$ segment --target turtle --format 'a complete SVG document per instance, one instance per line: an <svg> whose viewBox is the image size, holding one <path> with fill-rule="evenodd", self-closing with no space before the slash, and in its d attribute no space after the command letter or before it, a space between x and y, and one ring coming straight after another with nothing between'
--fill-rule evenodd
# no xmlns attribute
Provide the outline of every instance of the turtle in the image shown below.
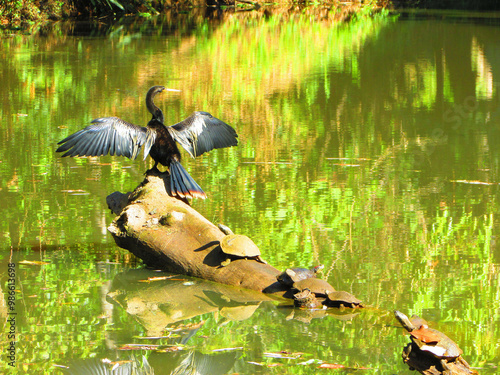
<svg viewBox="0 0 500 375"><path fill-rule="evenodd" d="M343 291L335 291L327 293L327 298L325 302L326 305L334 307L353 307L351 308L360 307L364 307L361 301L351 294L347 292Z"/></svg>
<svg viewBox="0 0 500 375"><path fill-rule="evenodd" d="M322 264L309 269L303 268L289 268L277 276L277 280L282 284L286 286L291 287L294 283L305 279L312 278L316 278L316 273L324 268Z"/></svg>
<svg viewBox="0 0 500 375"><path fill-rule="evenodd" d="M315 294L311 292L308 288L306 288L300 292L296 293L294 296L294 304L295 306L304 308L309 309L314 309L323 308L323 306L320 301L316 298Z"/></svg>
<svg viewBox="0 0 500 375"><path fill-rule="evenodd" d="M335 290L329 283L324 280L313 278L310 278L302 280L293 283L293 288L300 292L304 291L305 289L309 289L313 293L314 293L316 297L326 297L328 293L336 292Z"/></svg>
<svg viewBox="0 0 500 375"><path fill-rule="evenodd" d="M261 263L268 264L260 256L261 254L259 249L255 243L247 236L239 234L235 234L226 226L222 224L217 225L221 231L227 235L221 239L220 244L221 251L226 255L226 259L220 265L221 267L227 266L233 258L243 258L254 259Z"/></svg>
<svg viewBox="0 0 500 375"><path fill-rule="evenodd" d="M462 355L462 351L454 341L440 331L430 328L425 320L415 315L410 319L403 313L396 310L394 313L396 318L405 329L410 333L412 342L419 350L432 356L441 361L444 367L446 362L453 361Z"/></svg>

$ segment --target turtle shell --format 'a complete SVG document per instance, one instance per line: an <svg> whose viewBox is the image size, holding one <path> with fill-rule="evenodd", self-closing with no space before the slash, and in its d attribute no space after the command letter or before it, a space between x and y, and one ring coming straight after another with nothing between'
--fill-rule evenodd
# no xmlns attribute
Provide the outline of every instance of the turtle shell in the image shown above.
<svg viewBox="0 0 500 375"><path fill-rule="evenodd" d="M238 234L231 234L224 236L220 242L221 249L224 253L230 255L237 257L256 257L261 255L260 251L256 244L248 237L244 235Z"/></svg>
<svg viewBox="0 0 500 375"><path fill-rule="evenodd" d="M293 288L301 292L306 289L308 289L317 296L325 296L329 293L335 292L335 289L327 282L323 280L314 278L309 278L307 279L301 280L293 284Z"/></svg>
<svg viewBox="0 0 500 375"><path fill-rule="evenodd" d="M277 280L281 283L287 286L292 286L296 282L306 279L316 277L316 273L324 267L322 264L311 269L301 268L292 268L287 269L279 275L277 276Z"/></svg>
<svg viewBox="0 0 500 375"><path fill-rule="evenodd" d="M430 354L439 359L453 359L459 357L462 353L462 351L455 342L443 333L437 330L428 327L427 322L423 319L415 315L410 319L404 314L398 311L395 311L395 316L405 329L410 332L412 342L422 351Z"/></svg>
<svg viewBox="0 0 500 375"><path fill-rule="evenodd" d="M335 291L327 294L327 304L331 306L338 306L342 305L347 307L360 306L362 305L362 301L358 299L350 293L343 291Z"/></svg>

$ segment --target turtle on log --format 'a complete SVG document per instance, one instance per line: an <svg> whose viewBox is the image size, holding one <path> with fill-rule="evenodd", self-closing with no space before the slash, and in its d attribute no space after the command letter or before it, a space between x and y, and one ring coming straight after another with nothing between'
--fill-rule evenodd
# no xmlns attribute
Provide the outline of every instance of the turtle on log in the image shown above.
<svg viewBox="0 0 500 375"><path fill-rule="evenodd" d="M319 265L310 269L304 268L289 268L277 276L277 280L282 284L286 286L291 287L294 283L305 279L312 278L316 278L316 273L323 269L325 265Z"/></svg>
<svg viewBox="0 0 500 375"><path fill-rule="evenodd" d="M306 289L310 290L317 297L326 297L328 293L336 292L335 290L329 283L324 280L313 278L309 278L307 279L301 280L293 284L292 289L296 290L300 293Z"/></svg>
<svg viewBox="0 0 500 375"><path fill-rule="evenodd" d="M410 334L411 342L403 351L403 359L410 367L415 369L424 374L448 374L452 375L471 374L476 374L462 357L462 351L455 342L443 333L437 330L430 328L425 320L415 315L410 319L403 313L396 310L394 313L396 318L399 322Z"/></svg>
<svg viewBox="0 0 500 375"><path fill-rule="evenodd" d="M324 303L328 306L333 307L350 307L348 308L364 307L361 300L357 299L356 297L349 293L344 291L335 291L327 293L327 297Z"/></svg>
<svg viewBox="0 0 500 375"><path fill-rule="evenodd" d="M306 288L301 291L297 293L293 296L294 298L294 304L295 306L307 309L319 309L326 308L326 306L323 306L321 302L317 299L314 293L307 288Z"/></svg>
<svg viewBox="0 0 500 375"><path fill-rule="evenodd" d="M220 247L222 251L226 256L226 260L220 263L221 267L227 266L234 259L242 258L253 259L261 263L268 264L260 256L261 254L259 249L255 243L247 236L233 233L229 227L219 223L218 227L225 235L220 242Z"/></svg>

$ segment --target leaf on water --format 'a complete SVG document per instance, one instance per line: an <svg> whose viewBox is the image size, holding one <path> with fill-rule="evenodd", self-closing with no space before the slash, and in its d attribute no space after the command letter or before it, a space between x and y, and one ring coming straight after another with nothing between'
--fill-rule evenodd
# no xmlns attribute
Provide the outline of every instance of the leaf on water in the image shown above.
<svg viewBox="0 0 500 375"><path fill-rule="evenodd" d="M338 364L334 364L324 363L320 365L319 368L334 369L344 369L345 367L344 365Z"/></svg>
<svg viewBox="0 0 500 375"><path fill-rule="evenodd" d="M280 352L275 353L271 352L266 352L264 353L264 357L276 358L287 359L296 359L301 357L302 353L292 353L284 351L282 351Z"/></svg>
<svg viewBox="0 0 500 375"><path fill-rule="evenodd" d="M362 165L358 164L352 164L336 163L331 164L333 165L345 167L359 167Z"/></svg>
<svg viewBox="0 0 500 375"><path fill-rule="evenodd" d="M52 364L53 367L64 369L69 369L69 367L67 366L55 364Z"/></svg>
<svg viewBox="0 0 500 375"><path fill-rule="evenodd" d="M182 346L173 346L169 347L164 347L156 351L159 352L164 353L171 352L180 351L184 349L184 347Z"/></svg>
<svg viewBox="0 0 500 375"><path fill-rule="evenodd" d="M27 265L43 265L50 264L50 262L36 261L32 261L24 260L17 263Z"/></svg>
<svg viewBox="0 0 500 375"><path fill-rule="evenodd" d="M238 350L242 350L244 348L242 347L235 347L231 348L225 348L215 349L211 351L213 352L230 351Z"/></svg>
<svg viewBox="0 0 500 375"><path fill-rule="evenodd" d="M264 366L264 364L262 363L250 361L249 361L246 363L255 365L260 366Z"/></svg>
<svg viewBox="0 0 500 375"><path fill-rule="evenodd" d="M161 345L156 345L138 344L126 344L118 348L118 350L155 350L159 348L160 346Z"/></svg>
<svg viewBox="0 0 500 375"><path fill-rule="evenodd" d="M266 367L271 368L281 366L283 366L283 364L279 363L272 363L268 364L259 362L249 361L246 363L251 364L258 366Z"/></svg>
<svg viewBox="0 0 500 375"><path fill-rule="evenodd" d="M311 359L303 362L297 363L297 365L304 365L317 364L321 364L322 362L321 360L315 359Z"/></svg>
<svg viewBox="0 0 500 375"><path fill-rule="evenodd" d="M462 183L468 184L485 185L499 185L500 183L496 182L487 182L476 180L451 180L451 182Z"/></svg>
<svg viewBox="0 0 500 375"><path fill-rule="evenodd" d="M327 157L326 160L349 160L364 161L368 161L372 159L366 158L357 158L339 157Z"/></svg>
<svg viewBox="0 0 500 375"><path fill-rule="evenodd" d="M165 280L169 279L173 281L183 281L187 279L174 279L175 276L159 276L157 277L148 277L148 279L146 280L138 280L138 282L148 282Z"/></svg>

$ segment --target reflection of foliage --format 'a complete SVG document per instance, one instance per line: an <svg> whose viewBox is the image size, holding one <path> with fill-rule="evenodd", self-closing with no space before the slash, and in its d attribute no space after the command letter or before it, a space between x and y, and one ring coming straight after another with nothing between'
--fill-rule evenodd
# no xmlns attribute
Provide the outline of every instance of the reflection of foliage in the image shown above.
<svg viewBox="0 0 500 375"><path fill-rule="evenodd" d="M106 331L95 327L106 327L102 309L106 291L105 284L111 278L123 267L107 263L109 259L127 263L127 256L124 258L120 251L90 244L75 249L63 248L45 253L45 258L51 263L41 266L24 266L19 264L20 259L16 253L12 261L17 262L16 283L16 335L16 364L21 373L48 373L54 363L60 362L66 352L69 358L87 358L98 350L103 350L106 337ZM2 337L1 345L6 345L3 340L7 337ZM103 258L105 262L95 263Z"/></svg>

